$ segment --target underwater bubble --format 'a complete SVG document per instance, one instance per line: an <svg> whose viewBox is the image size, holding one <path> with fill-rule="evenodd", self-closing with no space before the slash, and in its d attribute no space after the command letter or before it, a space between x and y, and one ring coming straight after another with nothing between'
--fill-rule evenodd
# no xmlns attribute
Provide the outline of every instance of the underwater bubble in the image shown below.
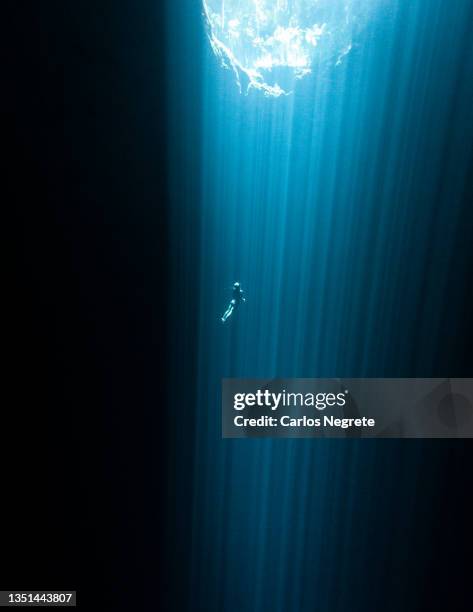
<svg viewBox="0 0 473 612"><path fill-rule="evenodd" d="M289 93L295 80L310 74L315 64L331 63L339 65L352 48L354 33L364 21L367 9L376 0L203 0L204 15L207 22L210 42L213 50L224 66L233 70L240 92L255 88L270 96L278 96Z"/></svg>

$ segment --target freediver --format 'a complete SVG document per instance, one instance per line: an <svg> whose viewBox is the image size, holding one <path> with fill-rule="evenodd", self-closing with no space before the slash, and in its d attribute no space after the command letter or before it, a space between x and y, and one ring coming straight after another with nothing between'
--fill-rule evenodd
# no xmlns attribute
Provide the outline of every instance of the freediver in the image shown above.
<svg viewBox="0 0 473 612"><path fill-rule="evenodd" d="M231 315L234 311L241 303L246 301L243 295L243 290L242 290L239 282L235 282L233 285L232 294L232 298L228 307L221 319L224 324Z"/></svg>

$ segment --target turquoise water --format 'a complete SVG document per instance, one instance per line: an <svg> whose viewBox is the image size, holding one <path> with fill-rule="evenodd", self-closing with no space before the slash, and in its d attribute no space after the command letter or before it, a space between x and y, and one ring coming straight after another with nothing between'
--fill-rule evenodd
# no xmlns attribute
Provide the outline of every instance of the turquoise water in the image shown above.
<svg viewBox="0 0 473 612"><path fill-rule="evenodd" d="M473 97L472 4L466 1L381 2L354 40L352 49L339 66L323 66L298 82L292 95L270 98L255 90L241 95L231 70L223 70L209 45L199 3L186 0L168 5L168 96L171 141L168 172L171 202L170 245L174 265L172 306L178 330L173 332L170 365L176 391L171 400L182 421L175 422L175 442L187 445L185 457L177 453L171 472L181 477L176 496L192 509L187 519L178 517L180 502L171 503L170 513L189 538L189 562L182 569L192 610L318 610L399 609L404 597L413 602L413 583L398 583L395 575L411 561L422 575L431 546L415 525L434 497L439 457L431 443L391 441L220 440L220 386L222 377L257 377L468 376L462 325L466 292L470 290L467 252L471 241L472 215L470 200L473 132ZM248 299L225 325L220 323L235 281L240 281ZM394 588L392 601L385 603L382 592ZM415 499L419 480L423 486L423 501Z"/></svg>

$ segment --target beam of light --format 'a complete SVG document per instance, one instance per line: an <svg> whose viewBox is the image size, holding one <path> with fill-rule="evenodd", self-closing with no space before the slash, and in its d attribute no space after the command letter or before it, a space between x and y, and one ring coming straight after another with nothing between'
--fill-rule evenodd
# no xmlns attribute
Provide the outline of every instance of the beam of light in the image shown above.
<svg viewBox="0 0 473 612"><path fill-rule="evenodd" d="M239 90L247 92L252 88L262 91L265 95L277 97L289 93L294 81L310 74L315 63L339 65L352 48L354 31L365 21L368 8L376 0L202 0L210 43L214 52L224 66L234 71Z"/></svg>

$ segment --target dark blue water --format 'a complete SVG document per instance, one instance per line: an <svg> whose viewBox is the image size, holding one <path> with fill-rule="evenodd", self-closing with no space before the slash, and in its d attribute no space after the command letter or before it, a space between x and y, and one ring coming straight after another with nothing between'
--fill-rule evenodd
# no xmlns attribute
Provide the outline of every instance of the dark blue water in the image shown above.
<svg viewBox="0 0 473 612"><path fill-rule="evenodd" d="M182 570L190 610L219 610L400 610L408 601L414 610L424 584L435 530L425 518L437 495L445 442L289 440L220 440L220 387L222 377L255 377L470 376L462 324L470 315L464 305L472 290L468 256L472 231L471 178L473 135L473 10L469 0L384 2L368 21L342 65L317 72L300 82L292 96L268 99L256 91L240 95L231 71L222 69L209 47L198 1L185 0L168 6L168 73L171 143L169 158L171 205L171 250L173 254L177 326L170 361L177 390L172 399L176 413L175 444L187 447L176 455L173 475L181 477L170 511L188 537L188 561ZM220 321L235 280L241 281L248 300L224 327Z"/></svg>

